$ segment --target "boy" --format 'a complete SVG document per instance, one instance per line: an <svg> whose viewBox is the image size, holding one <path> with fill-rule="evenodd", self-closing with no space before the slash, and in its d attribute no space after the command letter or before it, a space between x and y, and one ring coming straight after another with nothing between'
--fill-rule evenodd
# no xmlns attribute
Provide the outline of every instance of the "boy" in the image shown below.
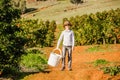
<svg viewBox="0 0 120 80"><path fill-rule="evenodd" d="M68 21L69 20L65 21L63 25L65 29L64 32L63 30L58 40L57 46L57 50L58 49L61 42L63 39L63 43L62 54L62 66L61 70L62 72L65 68L65 58L67 50L68 52L68 70L71 71L72 69L71 65L72 63L72 52L74 48L74 34L72 30L70 30L71 25L72 26L70 22Z"/></svg>

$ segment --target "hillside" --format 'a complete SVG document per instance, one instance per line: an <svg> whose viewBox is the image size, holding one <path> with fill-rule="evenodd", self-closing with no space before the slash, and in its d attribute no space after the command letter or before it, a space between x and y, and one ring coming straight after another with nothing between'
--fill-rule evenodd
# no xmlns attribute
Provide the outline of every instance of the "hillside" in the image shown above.
<svg viewBox="0 0 120 80"><path fill-rule="evenodd" d="M28 9L32 8L30 9L35 9L35 11L30 12L23 15L21 16L28 19L35 19L50 20L54 20L58 23L61 23L63 18L68 17L66 18L70 18L72 16L87 14L99 12L106 10L114 9L119 8L120 8L120 4L119 6L120 0L97 0L99 1L95 0L85 0L84 3L80 4L76 6L77 5L72 4L68 1L67 0L65 1L57 1L51 0L49 1L41 2L27 3L27 7Z"/></svg>

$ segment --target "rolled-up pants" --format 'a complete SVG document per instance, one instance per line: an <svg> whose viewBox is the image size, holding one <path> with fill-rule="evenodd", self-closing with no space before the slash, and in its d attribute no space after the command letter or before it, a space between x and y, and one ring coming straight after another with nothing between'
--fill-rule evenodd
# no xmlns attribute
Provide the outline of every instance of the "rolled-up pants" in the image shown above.
<svg viewBox="0 0 120 80"><path fill-rule="evenodd" d="M66 57L66 53L68 53L68 68L71 68L72 62L72 46L63 46L62 53L62 68L65 67Z"/></svg>

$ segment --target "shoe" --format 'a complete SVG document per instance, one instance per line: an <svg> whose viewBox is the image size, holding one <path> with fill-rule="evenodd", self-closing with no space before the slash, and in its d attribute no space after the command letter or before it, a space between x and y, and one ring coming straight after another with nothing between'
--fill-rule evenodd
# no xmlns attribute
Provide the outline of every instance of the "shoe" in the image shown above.
<svg viewBox="0 0 120 80"><path fill-rule="evenodd" d="M62 71L66 68L64 67L60 69L62 70L60 71Z"/></svg>
<svg viewBox="0 0 120 80"><path fill-rule="evenodd" d="M70 68L67 70L72 71L72 69Z"/></svg>

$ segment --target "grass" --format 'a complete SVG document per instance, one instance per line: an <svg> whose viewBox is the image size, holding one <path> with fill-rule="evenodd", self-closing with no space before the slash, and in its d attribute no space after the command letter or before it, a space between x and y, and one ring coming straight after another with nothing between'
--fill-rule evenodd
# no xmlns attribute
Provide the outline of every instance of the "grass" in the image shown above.
<svg viewBox="0 0 120 80"><path fill-rule="evenodd" d="M47 68L47 60L45 56L46 55L43 55L40 51L36 50L29 50L27 53L27 55L23 55L21 58L20 64L21 68L22 69L24 69L21 71L30 72L43 71Z"/></svg>
<svg viewBox="0 0 120 80"><path fill-rule="evenodd" d="M97 60L93 62L94 66L105 65L109 63L109 62L104 59L97 59Z"/></svg>
<svg viewBox="0 0 120 80"><path fill-rule="evenodd" d="M116 76L114 75L120 74L120 65L118 65L114 62L110 62L104 59L98 59L93 62L92 63L93 65L97 67L98 66L100 70L101 70L105 73L103 74L110 74L112 76Z"/></svg>
<svg viewBox="0 0 120 80"><path fill-rule="evenodd" d="M58 1L55 3L56 2L51 2L51 4L50 4L50 2L47 3L46 1L45 4L43 2L42 4L37 6L37 8L45 7L45 8L38 11L33 14L36 16L28 16L27 19L35 19L50 20L54 20L58 23L62 23L62 19L66 17L66 18L70 18L72 16L81 15L86 14L95 13L99 11L100 13L100 11L113 9L120 8L120 4L119 6L120 0L102 0L98 1L90 0L86 0L87 2L82 3L84 4L78 4L80 5L76 6L70 3L70 1L66 0L64 1ZM50 5L52 5L52 3L56 5L50 6ZM33 6L31 7L36 7L34 6ZM47 6L49 7L46 7Z"/></svg>
<svg viewBox="0 0 120 80"><path fill-rule="evenodd" d="M99 47L101 46L93 46L89 48L85 51L90 52L100 52L104 50Z"/></svg>
<svg viewBox="0 0 120 80"><path fill-rule="evenodd" d="M114 47L111 45L107 44L105 45L93 45L86 49L86 52L91 52L89 53L93 52L91 53L96 52L109 52L114 51Z"/></svg>
<svg viewBox="0 0 120 80"><path fill-rule="evenodd" d="M101 68L101 71L102 69L105 74L110 74L112 76L116 76L114 75L120 74L120 66L111 66L107 67L105 67Z"/></svg>
<svg viewBox="0 0 120 80"><path fill-rule="evenodd" d="M24 77L29 75L41 72L46 72L45 69L47 69L48 65L47 66L47 61L46 56L40 51L35 49L31 50L33 49L30 49L26 51L28 53L26 54L25 54L21 57L20 66L21 67L17 68L13 66L6 66L2 72L2 74L0 74L1 77L0 80L23 80Z"/></svg>

